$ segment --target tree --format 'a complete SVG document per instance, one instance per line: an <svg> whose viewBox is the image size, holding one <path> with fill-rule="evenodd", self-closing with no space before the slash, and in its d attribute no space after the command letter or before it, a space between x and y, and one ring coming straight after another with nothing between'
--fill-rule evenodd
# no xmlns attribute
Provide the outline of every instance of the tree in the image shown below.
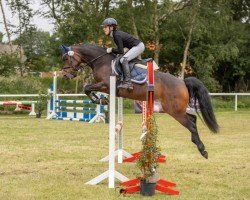
<svg viewBox="0 0 250 200"><path fill-rule="evenodd" d="M15 67L19 62L20 61L17 55L17 53L12 53L10 54L6 53L2 53L4 54L0 54L0 72L1 76L8 76L15 73Z"/></svg>
<svg viewBox="0 0 250 200"><path fill-rule="evenodd" d="M153 24L154 36L154 40L153 42L155 46L154 49L154 59L156 63L159 63L160 52L162 47L162 45L160 42L161 38L160 37L161 29L160 25L171 15L175 12L182 10L186 7L190 5L191 0L181 0L180 2L174 3L170 1L166 1L162 3L159 3L161 2L157 0L153 0L153 6L152 4L153 10Z"/></svg>
<svg viewBox="0 0 250 200"><path fill-rule="evenodd" d="M61 22L63 19L63 5L68 3L67 2L66 0L41 0L41 5L46 7L47 9L48 7L48 11L45 12L41 11L40 12L41 15L45 17L54 19L57 26L60 26ZM78 3L78 1L77 0L74 2Z"/></svg>
<svg viewBox="0 0 250 200"><path fill-rule="evenodd" d="M53 67L60 67L58 66L60 63L58 59L57 59L60 55L59 49L60 43L60 41L58 41L47 32L40 31L35 28L30 28L30 29L24 32L23 31L22 37L17 38L14 42L21 43L22 41L22 46L24 50L27 59L25 63L26 67L31 71L48 71L52 70ZM22 40L21 42L18 40Z"/></svg>
<svg viewBox="0 0 250 200"><path fill-rule="evenodd" d="M205 83L207 87L213 91L223 90L224 91L229 91L233 90L236 78L240 72L242 76L245 76L247 71L247 59L240 59L245 64L241 65L236 63L244 53L242 51L246 45L248 35L246 29L247 26L240 21L234 21L232 13L232 4L233 0L224 2L215 0L211 3L207 1L201 1L201 5L198 16L198 24L196 25L196 29L194 33L193 42L190 53L190 61L192 64L196 75Z"/></svg>
<svg viewBox="0 0 250 200"><path fill-rule="evenodd" d="M10 37L10 33L7 22L3 6L2 1L3 0L0 0L0 5L2 13L3 21L4 21L4 25L8 40L8 42L10 46L11 52L13 51L12 47L12 43ZM2 36L1 39L0 41L2 41Z"/></svg>
<svg viewBox="0 0 250 200"><path fill-rule="evenodd" d="M11 0L9 3L9 5L13 15L17 17L18 21L18 25L14 27L14 33L17 34L20 39L17 44L19 45L19 50L20 48L19 55L20 59L19 66L20 75L23 76L24 72L24 64L23 66L24 59L22 49L23 33L26 31L30 30L31 27L35 27L34 26L31 22L32 17L35 15L35 12L30 8L31 2L27 0Z"/></svg>
<svg viewBox="0 0 250 200"><path fill-rule="evenodd" d="M43 4L49 8L49 12L43 14L48 17L52 17L55 20L57 33L55 37L59 37L61 42L69 45L84 42L104 44L110 45L110 39L103 34L100 24L105 17L113 17L118 20L119 28L133 34L141 39L146 45L146 49L142 57L153 57L159 64L160 70L169 72L175 75L183 74L185 67L189 68L192 74L203 81L210 91L228 91L233 90L234 86L238 80L246 80L249 75L249 34L249 2L244 0L230 0L226 1L216 0L182 0L178 1L166 0L162 1L158 0L121 0L117 1L105 0L90 0L86 1L80 0L42 0ZM52 49L58 52L58 48L54 47ZM182 63L183 68L181 70L180 63ZM52 42L50 45L57 44Z"/></svg>
<svg viewBox="0 0 250 200"><path fill-rule="evenodd" d="M4 33L0 32L0 43L2 43L3 39L3 34Z"/></svg>

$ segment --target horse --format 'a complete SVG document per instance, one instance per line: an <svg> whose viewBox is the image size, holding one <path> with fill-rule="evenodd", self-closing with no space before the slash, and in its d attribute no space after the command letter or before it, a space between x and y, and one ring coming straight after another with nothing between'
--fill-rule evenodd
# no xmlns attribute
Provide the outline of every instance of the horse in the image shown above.
<svg viewBox="0 0 250 200"><path fill-rule="evenodd" d="M193 99L195 103L195 108L197 113L196 101L198 102L203 119L207 127L214 133L218 132L219 128L213 109L208 91L201 81L194 77L189 77L182 80L168 73L164 73L159 71L155 71L154 99L160 101L164 112L171 116L191 132L191 140L197 147L200 153L204 158L208 159L208 153L205 149L205 147L199 136L197 129L196 122L197 117L195 115L187 113L186 110L191 100ZM95 82L96 83L84 86L85 94L95 103L100 103L100 99L95 94L96 91L107 93L109 93L110 82L109 82L112 71L111 63L116 57L116 55L107 53L105 48L90 44L84 44L80 45L73 45L69 47L62 45L64 66L62 68L63 73L65 78L74 78L76 75L78 70L82 69L86 66L91 68ZM134 88L132 91L124 89L117 90L117 96L134 100L147 101L147 84L145 83L140 85L133 83Z"/></svg>

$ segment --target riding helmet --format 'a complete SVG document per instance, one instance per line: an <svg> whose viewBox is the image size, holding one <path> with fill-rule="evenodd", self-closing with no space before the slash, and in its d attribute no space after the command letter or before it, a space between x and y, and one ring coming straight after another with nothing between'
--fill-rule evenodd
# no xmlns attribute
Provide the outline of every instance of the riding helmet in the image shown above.
<svg viewBox="0 0 250 200"><path fill-rule="evenodd" d="M117 19L111 18L106 18L102 23L101 27L102 26L117 26L118 24L116 20Z"/></svg>

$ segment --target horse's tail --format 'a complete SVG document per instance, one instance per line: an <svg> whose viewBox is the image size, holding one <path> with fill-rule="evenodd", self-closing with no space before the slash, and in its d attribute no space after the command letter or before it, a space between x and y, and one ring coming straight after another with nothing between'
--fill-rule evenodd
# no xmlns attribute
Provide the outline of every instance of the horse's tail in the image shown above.
<svg viewBox="0 0 250 200"><path fill-rule="evenodd" d="M210 98L208 91L204 85L201 81L194 77L189 77L185 79L184 80L184 81L188 89L189 94L190 96L190 100L193 99L194 101L195 109L196 107L196 101L198 100L199 105L202 115L203 118L206 124L211 131L215 133L218 132L219 128L214 113Z"/></svg>

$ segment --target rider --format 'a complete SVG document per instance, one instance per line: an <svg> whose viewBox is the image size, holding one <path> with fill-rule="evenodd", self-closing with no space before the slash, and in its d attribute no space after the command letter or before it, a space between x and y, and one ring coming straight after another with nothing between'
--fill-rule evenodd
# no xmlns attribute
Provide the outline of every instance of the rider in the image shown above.
<svg viewBox="0 0 250 200"><path fill-rule="evenodd" d="M131 90L133 89L133 85L131 82L130 68L129 67L128 62L133 59L142 54L145 49L143 42L131 35L125 32L118 30L117 29L117 21L113 18L106 18L102 23L103 30L105 34L106 35L112 37L114 41L117 46L117 48L107 48L107 53L123 54L122 59L121 57L120 61L122 65L122 69L125 77L124 76L124 81L117 87ZM124 55L124 50L124 49L125 47L129 49Z"/></svg>

